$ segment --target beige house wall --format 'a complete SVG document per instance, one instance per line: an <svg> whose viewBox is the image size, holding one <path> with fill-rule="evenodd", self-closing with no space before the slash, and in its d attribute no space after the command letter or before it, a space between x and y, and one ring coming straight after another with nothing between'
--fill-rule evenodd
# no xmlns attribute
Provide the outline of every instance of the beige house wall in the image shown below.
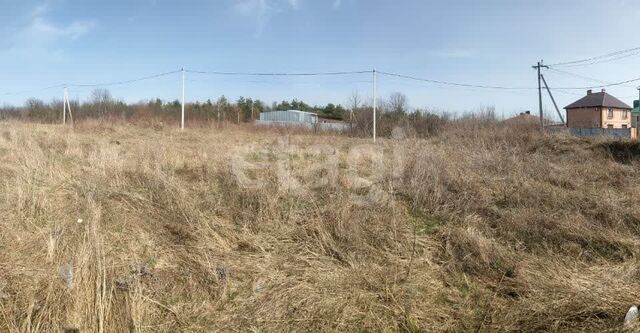
<svg viewBox="0 0 640 333"><path fill-rule="evenodd" d="M608 117L608 112L609 108L602 108L602 127L605 128L609 127L611 125L615 128L623 128L625 124L627 128L631 128L631 114L630 110L616 109L611 109L613 112L613 117ZM626 111L626 117L624 116Z"/></svg>

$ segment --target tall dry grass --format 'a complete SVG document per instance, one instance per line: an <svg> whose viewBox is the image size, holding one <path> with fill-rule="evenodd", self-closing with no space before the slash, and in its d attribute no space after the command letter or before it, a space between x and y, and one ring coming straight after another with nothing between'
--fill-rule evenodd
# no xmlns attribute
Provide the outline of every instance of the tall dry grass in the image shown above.
<svg viewBox="0 0 640 333"><path fill-rule="evenodd" d="M86 123L73 129L50 125L0 123L0 212L0 331L23 332L73 331L89 332L156 331L165 332L250 331L620 331L626 309L639 299L638 243L640 212L636 201L638 169L635 143L544 136L532 130L487 125L456 124L430 139L383 140L374 148L367 140L250 130L246 128L198 128L181 132L161 124L145 127Z"/></svg>

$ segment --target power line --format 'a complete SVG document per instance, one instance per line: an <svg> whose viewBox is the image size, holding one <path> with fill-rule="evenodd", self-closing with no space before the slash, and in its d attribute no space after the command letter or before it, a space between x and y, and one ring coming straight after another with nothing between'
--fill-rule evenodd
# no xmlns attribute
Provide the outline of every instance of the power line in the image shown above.
<svg viewBox="0 0 640 333"><path fill-rule="evenodd" d="M53 89L57 88L72 87L80 88L89 87L103 87L110 86L123 85L143 81L166 76L180 72L180 70L176 71L172 71L138 78L122 81L118 81L106 83L90 84L77 84L73 83L67 84L59 84L37 89L27 90L15 92L4 93L0 94L0 96L10 96L21 95L44 91Z"/></svg>
<svg viewBox="0 0 640 333"><path fill-rule="evenodd" d="M626 84L640 81L640 78L636 78L632 79L619 82L612 83L600 85L598 86L575 87L565 87L557 88L555 89L575 90L596 89L609 87L616 86L623 86Z"/></svg>
<svg viewBox="0 0 640 333"><path fill-rule="evenodd" d="M548 65L552 67L559 66L574 66L591 65L603 62L613 61L621 59L635 55L640 53L640 47L635 47L633 48L627 49L613 52L602 55L589 58L582 59L571 61L557 63ZM612 57L616 57L617 58L607 59Z"/></svg>
<svg viewBox="0 0 640 333"><path fill-rule="evenodd" d="M184 70L188 73L201 74L217 75L226 76L331 76L346 75L365 74L369 74L374 72L370 70L366 71L352 71L330 72L323 72L301 73L276 73L254 72L233 72L211 71L189 70Z"/></svg>
<svg viewBox="0 0 640 333"><path fill-rule="evenodd" d="M551 71L569 76L576 78L579 78L588 81L599 83L607 84L611 82L608 82L604 81L590 77L585 76L574 73L569 72L562 70L551 68L548 69L551 70Z"/></svg>
<svg viewBox="0 0 640 333"><path fill-rule="evenodd" d="M181 69L176 71L173 71L152 75L124 81L118 81L106 83L92 84L66 84L66 86L71 87L102 87L120 85L128 84L143 81L166 76L173 74L180 73Z"/></svg>
<svg viewBox="0 0 640 333"><path fill-rule="evenodd" d="M444 81L420 78L414 76L378 71L378 73L384 75L388 76L395 77L417 81L430 83L437 84L455 86L473 88L487 89L508 90L534 90L538 88L522 87L493 86L491 85L481 85L464 83L460 83Z"/></svg>
<svg viewBox="0 0 640 333"><path fill-rule="evenodd" d="M374 82L370 80L346 81L332 81L310 82L283 81L256 80L244 80L240 81L226 80L215 80L214 83L238 83L259 84L279 86L286 85L326 85L331 84L335 85L342 84L346 85L353 84L371 84ZM204 79L200 80L195 80L191 79L186 82L193 83L210 83L213 81Z"/></svg>
<svg viewBox="0 0 640 333"><path fill-rule="evenodd" d="M567 65L566 67L575 67L588 66L598 64L606 63L615 61L631 57L636 56L640 54L640 50L639 52L629 54L621 56L614 58L606 59L587 63L571 65Z"/></svg>
<svg viewBox="0 0 640 333"><path fill-rule="evenodd" d="M521 89L493 90L485 88L470 87L453 85L446 85L414 80L395 77L387 77L388 82L394 82L392 83L387 83L383 80L381 84L388 87L392 85L398 89L402 89L405 87L416 87L416 85L422 87L428 84L427 88L434 91L462 91L475 92L490 91L502 94L507 94L517 96L528 96L532 89Z"/></svg>
<svg viewBox="0 0 640 333"><path fill-rule="evenodd" d="M583 95L578 93L566 91L561 89L551 88L551 90L555 92L559 92L567 95L578 96L583 96Z"/></svg>
<svg viewBox="0 0 640 333"><path fill-rule="evenodd" d="M573 77L582 79L588 81L605 84L611 84L611 82L605 81L598 79L574 73L556 69L552 68L549 68L551 71ZM632 88L636 88L635 86L627 85L622 85L624 84L620 85L625 87Z"/></svg>
<svg viewBox="0 0 640 333"><path fill-rule="evenodd" d="M298 73L240 72L205 71L184 70L188 73L227 76L324 76L340 76L347 75L370 74L374 72L370 70L364 71L315 72ZM518 90L533 90L538 89L531 87L518 87L502 85L488 85L454 82L430 79L414 76L382 71L376 71L381 75L434 84L458 87L515 91ZM75 83L55 85L38 89L29 90L5 93L0 94L2 96L20 95L64 87L66 86L79 88L88 87L104 87L122 85L153 79L179 73L182 70L176 70L127 80L90 84L79 84ZM640 77L615 83L611 83L565 71L551 68L555 72L581 78L587 80L603 83L602 85L581 87L564 87L551 89L564 93L568 93L564 90L577 90L594 89L615 86L622 86L629 83L640 81ZM370 83L370 81L363 81L357 83ZM253 83L268 83L257 81Z"/></svg>
<svg viewBox="0 0 640 333"><path fill-rule="evenodd" d="M0 95L4 96L8 96L21 95L50 90L56 88L62 88L65 86L62 84L58 84L60 85L56 85L37 89L25 90L24 91L12 92L4 93L0 94Z"/></svg>

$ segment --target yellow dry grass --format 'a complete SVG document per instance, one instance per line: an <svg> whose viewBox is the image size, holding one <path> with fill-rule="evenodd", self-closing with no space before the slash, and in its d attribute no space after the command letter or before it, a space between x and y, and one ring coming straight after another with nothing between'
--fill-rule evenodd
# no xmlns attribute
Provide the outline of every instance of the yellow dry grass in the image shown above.
<svg viewBox="0 0 640 333"><path fill-rule="evenodd" d="M619 331L628 306L638 301L640 290L638 262L640 222L638 167L635 144L543 136L533 131L486 126L448 129L433 139L383 140L375 147L366 140L327 135L295 134L241 128L177 130L160 126L146 127L85 123L73 129L49 124L0 123L0 297L0 331L20 332L78 331L82 332L335 331L428 332L437 331Z"/></svg>

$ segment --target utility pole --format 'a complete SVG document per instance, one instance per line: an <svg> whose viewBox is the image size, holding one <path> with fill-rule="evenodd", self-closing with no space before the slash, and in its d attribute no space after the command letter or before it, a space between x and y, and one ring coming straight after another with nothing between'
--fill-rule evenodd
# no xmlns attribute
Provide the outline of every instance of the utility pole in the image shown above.
<svg viewBox="0 0 640 333"><path fill-rule="evenodd" d="M181 70L182 74L182 97L181 116L181 130L184 130L185 124L185 71L183 66Z"/></svg>
<svg viewBox="0 0 640 333"><path fill-rule="evenodd" d="M68 96L68 92L66 84L64 87L63 102L63 125L66 125L67 101Z"/></svg>
<svg viewBox="0 0 640 333"><path fill-rule="evenodd" d="M353 127L354 116L354 112L353 108L354 110L353 106L350 111L350 131L352 136L353 134Z"/></svg>
<svg viewBox="0 0 640 333"><path fill-rule="evenodd" d="M65 85L64 89L63 108L63 125L66 124L66 118L67 112L68 112L72 126L74 126L73 116L72 113L70 105L68 90L67 86Z"/></svg>
<svg viewBox="0 0 640 333"><path fill-rule="evenodd" d="M373 141L375 144L376 140L376 122L377 102L377 72L375 68L373 70Z"/></svg>
<svg viewBox="0 0 640 333"><path fill-rule="evenodd" d="M550 67L543 65L543 60L539 61L536 66L532 66L532 68L537 69L538 79L538 91L539 107L540 125L542 131L544 128L544 123L542 105L542 96L541 75L541 68L545 68L547 69Z"/></svg>
<svg viewBox="0 0 640 333"><path fill-rule="evenodd" d="M554 97L543 75L541 73L540 75L541 79L545 86L556 110L559 117L563 124L563 125L567 125L558 107Z"/></svg>

